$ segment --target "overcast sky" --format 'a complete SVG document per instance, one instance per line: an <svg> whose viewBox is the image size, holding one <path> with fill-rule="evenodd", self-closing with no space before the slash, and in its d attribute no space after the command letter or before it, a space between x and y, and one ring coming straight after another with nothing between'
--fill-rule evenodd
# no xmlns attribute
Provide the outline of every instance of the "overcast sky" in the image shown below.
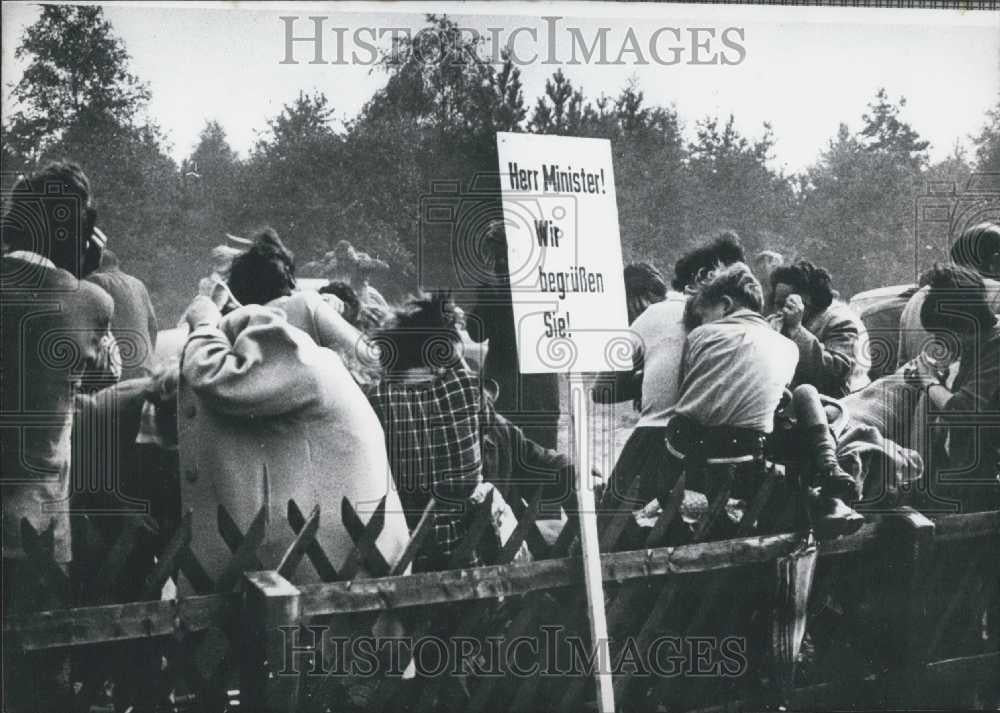
<svg viewBox="0 0 1000 713"><path fill-rule="evenodd" d="M352 41L358 31L366 42L370 31L423 27L423 12L447 10L462 25L488 36L491 27L505 43L517 26L530 28L515 37L517 51L526 61L537 52L539 60L520 67L530 105L557 66L543 64L551 50L547 30L555 27L555 56L565 62L573 49L571 27L590 44L606 26L607 60L614 61L632 29L643 57L625 53L622 65L562 64L564 71L589 99L603 92L613 96L634 76L649 103L674 104L690 133L698 117L734 114L741 130L759 137L763 121L771 121L776 139L775 164L793 172L810 165L843 121L857 129L867 103L883 85L893 98L907 97L905 117L931 144L931 158L941 159L983 125L986 110L997 103L1000 86L1000 13L813 8L671 5L641 6L558 3L502 6L506 14L496 15L498 4L380 4L374 14L365 3L270 5L228 3L217 7L185 3L180 6L106 4L106 15L132 55L132 69L152 90L150 113L168 134L177 160L189 154L206 119L222 123L234 148L245 155L268 120L301 90L325 92L340 119L350 119L385 81L385 74L363 62L367 53ZM39 17L38 5L3 3L3 94L5 115L10 106L10 86L19 80L24 65L12 56L25 28ZM310 16L324 16L324 59L337 60L337 28L342 28L346 64L310 65L311 47L295 45L295 65L285 64L285 26L279 16L300 16L293 26L297 34L311 34ZM742 35L729 35L746 53L739 65L691 65L691 27L714 28L708 52L736 59L736 51L720 44L721 33L728 27L742 28ZM682 62L668 67L654 63L648 48L654 32L661 27L680 28L681 43L670 33L658 35L660 58L670 57L669 46L683 46ZM351 52L358 53L363 61L351 63ZM384 33L380 46L389 47L389 35ZM560 17L546 25L541 16Z"/></svg>

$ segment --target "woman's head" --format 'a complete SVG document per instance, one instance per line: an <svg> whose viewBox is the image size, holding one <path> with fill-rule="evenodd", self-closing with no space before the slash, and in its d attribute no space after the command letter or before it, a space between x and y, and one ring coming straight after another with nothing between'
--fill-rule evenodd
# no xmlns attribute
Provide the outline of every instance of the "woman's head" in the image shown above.
<svg viewBox="0 0 1000 713"><path fill-rule="evenodd" d="M956 338L962 341L984 334L995 325L996 321L989 304L983 279L975 270L960 265L939 263L934 265L921 279L929 288L920 313L921 324L929 333L946 341Z"/></svg>
<svg viewBox="0 0 1000 713"><path fill-rule="evenodd" d="M266 227L256 235L250 249L234 258L229 269L228 286L234 297L242 304L265 304L277 298L289 295L296 287L295 279L294 256L284 245L274 230Z"/></svg>
<svg viewBox="0 0 1000 713"><path fill-rule="evenodd" d="M816 314L822 312L832 304L834 297L831 274L826 270L816 266L808 260L800 260L791 265L776 267L771 274L771 300L773 304L768 305L770 311L783 305L786 298L792 294L798 294L802 298L807 314Z"/></svg>

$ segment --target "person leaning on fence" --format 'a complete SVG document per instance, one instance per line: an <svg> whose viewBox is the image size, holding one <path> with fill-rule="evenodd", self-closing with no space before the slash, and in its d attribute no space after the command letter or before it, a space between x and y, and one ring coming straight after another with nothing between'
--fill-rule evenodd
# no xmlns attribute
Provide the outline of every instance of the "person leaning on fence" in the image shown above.
<svg viewBox="0 0 1000 713"><path fill-rule="evenodd" d="M388 563L398 560L408 540L408 532L389 469L381 426L365 396L335 353L317 344L307 333L291 324L283 311L258 305L240 306L223 316L214 301L198 295L184 316L191 329L182 354L178 392L178 439L182 508L193 510L191 551L213 579L224 572L233 555L221 536L217 512L220 505L244 535L263 507L267 533L256 553L266 568L275 568L294 538L287 512L292 499L306 518L316 505L321 513L316 540L335 567L341 567L355 546L340 516L343 497L348 499L365 522L373 516L378 502L386 497L384 524L375 542ZM291 581L317 580L315 570L303 561ZM376 574L366 561L362 573Z"/></svg>
<svg viewBox="0 0 1000 713"><path fill-rule="evenodd" d="M375 333L374 340L381 354L384 371L381 381L369 388L369 399L382 424L390 464L411 531L415 528L432 497L436 502L431 535L413 563L415 571L448 569L452 554L466 533L470 496L482 477L481 423L482 397L479 379L466 366L460 352L461 341L455 324L454 305L447 293L415 296L398 309L389 324ZM457 566L472 566L478 561L474 552Z"/></svg>
<svg viewBox="0 0 1000 713"><path fill-rule="evenodd" d="M775 413L796 370L799 354L794 343L773 331L761 314L762 287L745 264L735 263L712 273L688 303L685 322L691 328L685 343L680 393L666 428L667 476L660 488L661 503L681 472L685 473L687 487L711 494L718 484L713 482L714 467L750 463L750 471L733 483L733 495L738 498L752 498L774 426ZM856 530L863 522L860 516L831 494L808 488L806 492L812 523L820 537L836 536ZM793 400L809 401L811 390L793 396ZM828 429L822 434L832 459L833 455ZM811 420L826 421L825 412Z"/></svg>
<svg viewBox="0 0 1000 713"><path fill-rule="evenodd" d="M634 368L632 372L621 372L614 375L611 389L601 383L593 392L595 402L615 402L634 399L640 400L640 418L617 460L601 502L602 520L626 509L642 507L656 495L656 486L664 459L663 439L667 422L678 396L683 351L687 330L684 323L685 307L688 297L697 291L700 284L716 267L742 261L744 254L738 237L730 232L682 256L675 265L672 287L663 300L650 305L638 315L632 324ZM629 496L634 477L640 479L636 497Z"/></svg>
<svg viewBox="0 0 1000 713"><path fill-rule="evenodd" d="M966 229L951 246L950 257L952 262L975 272L981 276L986 292L986 300L992 313L1000 313L1000 235L1000 227L997 223L983 222ZM921 324L922 306L930 289L926 284L921 284L919 289L907 301L899 320L899 342L896 365L901 367L920 355L933 341L932 335Z"/></svg>
<svg viewBox="0 0 1000 713"><path fill-rule="evenodd" d="M121 367L114 358L114 340L110 330L114 302L103 289L82 279L99 265L103 241L95 231L96 215L89 179L77 164L65 162L50 163L32 176L19 178L11 191L0 228L4 251L0 264L0 320L2 328L2 370L0 392L3 426L0 430L0 480L3 514L3 599L5 616L67 604L48 597L45 586L33 576L21 535L23 521L40 534L42 544L51 536L52 551L43 554L68 574L72 557L69 505L75 396L83 390L117 381ZM4 646L4 710L60 709L51 699L62 667L61 652L35 672L20 669L24 656L8 657L13 648Z"/></svg>
<svg viewBox="0 0 1000 713"><path fill-rule="evenodd" d="M844 302L836 301L829 272L805 260L801 260L791 265L777 267L771 274L773 312L770 318L772 326L795 343L799 351L799 361L794 380L795 384L812 384L821 394L834 398L839 398L865 387L869 382L867 373L871 363L866 330L858 317Z"/></svg>
<svg viewBox="0 0 1000 713"><path fill-rule="evenodd" d="M955 350L954 357L960 358L960 366L950 389L947 385L947 371L939 372L926 360L916 359L907 375L918 380L926 391L930 413L939 417L946 431L947 455L945 464L932 457L928 469L928 494L957 499L963 510L984 510L1000 507L1000 363L1000 331L982 278L976 271L957 265L939 265L930 269L927 279L929 289L921 307L921 323L930 335ZM962 478L937 478L945 469L962 474Z"/></svg>

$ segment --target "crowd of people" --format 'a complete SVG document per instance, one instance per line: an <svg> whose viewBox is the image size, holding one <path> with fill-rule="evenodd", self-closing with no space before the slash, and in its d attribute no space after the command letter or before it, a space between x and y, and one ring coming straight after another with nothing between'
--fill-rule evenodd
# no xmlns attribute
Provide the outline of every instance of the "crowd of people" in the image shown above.
<svg viewBox="0 0 1000 713"><path fill-rule="evenodd" d="M572 513L573 465L557 449L560 380L555 376L518 374L504 230L494 224L486 235L492 279L466 314L446 293L421 294L392 308L368 282L360 293L346 281L331 282L317 292L297 289L294 255L270 228L222 257L182 318L186 334L174 357L156 361L157 319L144 284L123 271L98 226L90 183L79 166L61 161L17 181L10 194L3 222L3 562L5 611L32 609L36 584L23 571L22 521L52 536L52 558L71 575L73 509L147 503L167 533L187 510L193 515L192 548L210 577L222 573L230 557L215 520L220 505L244 532L261 512L269 523L260 561L275 563L295 535L284 523L288 500L323 513L318 540L333 561L344 561L354 544L339 515L344 496L368 519L384 498L384 523L376 544L389 563L398 557L423 517L433 521L413 565L414 572L470 566L490 559L482 550L456 548L468 528L470 504L492 486L495 504L523 502L537 491ZM604 488L599 516L645 511L681 488L711 496L724 487L733 500L747 502L776 462L786 466L789 496L802 504L788 522L777 512L760 516L768 528L811 526L821 538L850 534L864 522L865 503L898 504L902 495L968 510L1000 507L1000 339L994 278L1000 277L1000 226L984 222L957 236L950 263L934 265L906 295L898 321L869 334L864 319L837 295L830 272L804 258L787 264L770 250L748 260L738 236L727 232L679 258L669 285L657 267L641 262L624 268L635 368L596 381L594 400L634 405L637 422ZM868 348L875 337L897 341L899 368L886 376L875 373ZM486 360L471 367L462 349L472 342L488 342ZM682 518L670 532L674 542L689 541L692 530ZM922 423L924 436L907 435L899 423ZM639 518L620 546L639 542ZM720 536L733 532L736 515L717 529Z"/></svg>

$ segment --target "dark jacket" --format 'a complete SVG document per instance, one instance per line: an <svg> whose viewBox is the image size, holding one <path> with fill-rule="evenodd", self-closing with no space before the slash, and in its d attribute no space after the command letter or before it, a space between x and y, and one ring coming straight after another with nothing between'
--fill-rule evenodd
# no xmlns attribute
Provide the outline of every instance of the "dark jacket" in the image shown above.
<svg viewBox="0 0 1000 713"><path fill-rule="evenodd" d="M487 401L484 407L482 439L483 480L495 485L508 503L512 503L516 511L518 498L529 499L539 485L543 488L543 501L554 505L543 510L557 513L556 505L565 505L568 511L572 507L574 471L569 459L555 450L546 448L526 436L521 428L496 411L492 404Z"/></svg>
<svg viewBox="0 0 1000 713"><path fill-rule="evenodd" d="M820 393L833 398L839 398L865 387L869 382L868 373L871 363L867 332L859 317L844 303L834 302L826 310L803 322L802 327L792 338L799 350L799 360L792 385L812 384Z"/></svg>
<svg viewBox="0 0 1000 713"><path fill-rule="evenodd" d="M958 498L961 502L963 510L984 510L1000 507L1000 328L995 327L982 341L974 353L963 356L953 386L954 395L946 405L943 420L948 427L949 440L948 467L949 476L939 478L940 466L930 473L929 493Z"/></svg>
<svg viewBox="0 0 1000 713"><path fill-rule="evenodd" d="M102 269L89 275L86 279L100 286L111 296L114 302L114 315L111 327L122 356L123 365L122 379L140 378L149 374L152 368L157 331L157 322L153 305L146 287L142 281L116 267Z"/></svg>

